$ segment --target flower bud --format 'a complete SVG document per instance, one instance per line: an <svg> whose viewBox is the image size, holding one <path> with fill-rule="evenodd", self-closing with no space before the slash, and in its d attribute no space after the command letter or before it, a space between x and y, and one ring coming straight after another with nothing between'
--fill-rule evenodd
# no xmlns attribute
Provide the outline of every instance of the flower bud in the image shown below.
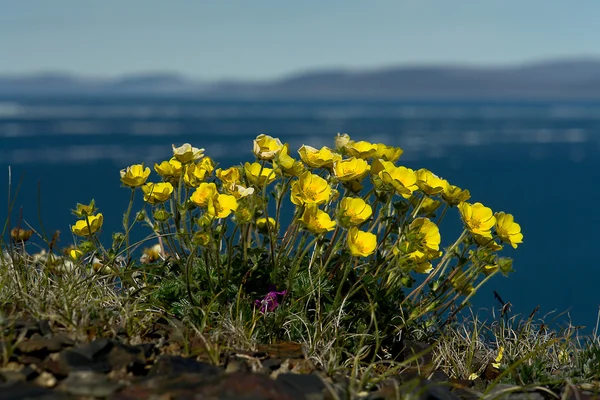
<svg viewBox="0 0 600 400"><path fill-rule="evenodd" d="M161 222L165 222L171 218L172 214L163 209L157 209L153 214L154 219L157 221Z"/></svg>

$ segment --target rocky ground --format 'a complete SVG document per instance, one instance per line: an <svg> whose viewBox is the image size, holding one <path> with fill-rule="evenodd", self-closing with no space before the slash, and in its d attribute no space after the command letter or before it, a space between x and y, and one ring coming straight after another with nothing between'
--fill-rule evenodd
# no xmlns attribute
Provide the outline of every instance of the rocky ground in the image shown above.
<svg viewBox="0 0 600 400"><path fill-rule="evenodd" d="M225 351L215 355L217 363L212 362L200 338L194 337L183 340L167 321L156 322L153 332L143 338L131 339L119 334L107 338L91 333L86 337L77 337L62 330L53 328L49 322L22 318L11 323L9 335L5 329L0 346L2 361L0 372L0 400L41 399L47 400L70 399L108 399L123 400L146 399L254 399L308 400L357 398L366 399L474 399L481 398L487 386L483 380L470 381L449 379L445 373L438 371L428 374L428 379L419 376L415 369L408 369L385 381L371 391L350 394L347 378L343 376L329 377L307 358L300 343L286 343L259 347L256 351ZM508 385L497 385L489 398L542 400L555 398L584 399L594 398L593 392L580 388L563 388L562 393L554 393L541 389L524 392ZM418 347L424 344L414 343Z"/></svg>

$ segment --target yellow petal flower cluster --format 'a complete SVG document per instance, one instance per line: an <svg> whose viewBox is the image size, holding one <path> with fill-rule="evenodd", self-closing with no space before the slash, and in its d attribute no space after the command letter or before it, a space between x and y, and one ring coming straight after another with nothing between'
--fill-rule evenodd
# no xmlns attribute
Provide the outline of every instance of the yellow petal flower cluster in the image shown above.
<svg viewBox="0 0 600 400"><path fill-rule="evenodd" d="M283 145L280 140L264 134L260 134L253 142L253 151L257 158L264 160L273 160L276 156L282 149Z"/></svg>
<svg viewBox="0 0 600 400"><path fill-rule="evenodd" d="M99 213L95 215L91 215L82 220L78 220L75 224L71 229L74 234L81 236L90 236L100 230L103 224L103 213Z"/></svg>
<svg viewBox="0 0 600 400"><path fill-rule="evenodd" d="M303 145L298 151L299 154L302 161L310 167L315 168L331 168L333 165L333 163L342 159L341 155L332 151L329 147L324 146L320 149L317 149L311 146Z"/></svg>
<svg viewBox="0 0 600 400"><path fill-rule="evenodd" d="M135 164L124 169L120 171L121 182L127 186L133 187L138 187L144 184L148 178L150 174L150 169L142 164Z"/></svg>
<svg viewBox="0 0 600 400"><path fill-rule="evenodd" d="M333 175L339 180L343 182L354 180L359 180L363 179L370 169L369 164L363 159L353 157L351 158L337 161L333 163Z"/></svg>
<svg viewBox="0 0 600 400"><path fill-rule="evenodd" d="M445 181L434 174L430 171L426 169L421 169L416 172L417 181L416 183L419 188L423 192L428 195L436 195L444 191L446 185Z"/></svg>
<svg viewBox="0 0 600 400"><path fill-rule="evenodd" d="M252 163L246 162L244 166L245 175L249 182L257 187L262 188L267 185L273 182L277 177L275 171L271 168L265 167L258 163Z"/></svg>
<svg viewBox="0 0 600 400"><path fill-rule="evenodd" d="M173 151L173 155L177 160L183 164L186 164L201 159L204 155L204 148L200 149L192 146L188 143L186 143L181 146L177 148L174 144L172 145Z"/></svg>
<svg viewBox="0 0 600 400"><path fill-rule="evenodd" d="M225 218L231 214L231 213L236 211L238 207L238 203L235 196L227 194L216 194L218 195L209 200L207 207L207 213L209 217L214 218Z"/></svg>
<svg viewBox="0 0 600 400"><path fill-rule="evenodd" d="M276 223L275 219L271 217L265 218L266 217L261 217L256 220L256 225L259 232L265 234L269 232L269 230L273 231L276 227Z"/></svg>
<svg viewBox="0 0 600 400"><path fill-rule="evenodd" d="M288 146L284 145L279 153L276 155L274 163L275 167L283 172L284 175L293 176L298 176L305 171L305 167L302 162L291 157L288 153Z"/></svg>
<svg viewBox="0 0 600 400"><path fill-rule="evenodd" d="M300 216L300 221L304 226L308 230L314 234L320 234L325 233L334 229L336 222L332 220L328 213L320 210L316 204L307 204L301 217Z"/></svg>
<svg viewBox="0 0 600 400"><path fill-rule="evenodd" d="M441 195L442 197L449 205L454 206L458 205L459 203L467 201L471 197L469 190L463 190L457 186L452 185L448 183L449 182L444 180L444 189Z"/></svg>
<svg viewBox="0 0 600 400"><path fill-rule="evenodd" d="M238 208L238 202L234 195L219 193L215 183L210 183L202 182L191 195L190 199L196 206L207 209L207 215L211 218L224 218L228 216Z"/></svg>
<svg viewBox="0 0 600 400"><path fill-rule="evenodd" d="M215 165L213 160L209 157L203 157L200 162L196 163L191 163L185 166L184 183L189 187L198 187L199 184L207 179L211 175L214 170Z"/></svg>
<svg viewBox="0 0 600 400"><path fill-rule="evenodd" d="M390 163L386 162L383 163L384 169L377 174L384 183L394 188L395 192L405 198L409 198L414 191L418 189L417 182L417 177L415 173L412 169L402 166L397 167Z"/></svg>
<svg viewBox="0 0 600 400"><path fill-rule="evenodd" d="M372 207L361 198L357 197L356 198L350 197L343 197L338 204L338 211L337 215L339 224L346 228L353 226L359 225L366 221L372 214Z"/></svg>
<svg viewBox="0 0 600 400"><path fill-rule="evenodd" d="M441 237L438 226L433 222L427 218L416 218L409 226L409 231L415 234L418 241L419 250L426 254L430 259L430 257L434 258L439 256L439 246L441 241Z"/></svg>
<svg viewBox="0 0 600 400"><path fill-rule="evenodd" d="M458 206L459 211L464 222L467 228L472 234L479 235L485 238L492 238L491 228L495 225L496 220L491 209L478 202L474 204L471 204L466 202L462 202Z"/></svg>
<svg viewBox="0 0 600 400"><path fill-rule="evenodd" d="M519 244L523 242L523 235L521 232L521 228L519 224L515 223L513 215L502 212L495 213L496 223L496 233L500 239L504 242L509 243L513 248L517 248Z"/></svg>
<svg viewBox="0 0 600 400"><path fill-rule="evenodd" d="M386 161L393 162L397 161L403 153L403 149L398 147L388 146L382 143L377 143L377 150L374 154L373 157L377 159L382 159Z"/></svg>
<svg viewBox="0 0 600 400"><path fill-rule="evenodd" d="M182 163L174 157L167 161L163 161L159 164L155 163L154 165L154 169L163 179L168 180L178 180L181 174L182 168Z"/></svg>
<svg viewBox="0 0 600 400"><path fill-rule="evenodd" d="M322 204L330 200L331 196L332 190L327 181L319 176L308 171L299 176L299 178L292 183L291 190L291 202L296 205L311 204Z"/></svg>
<svg viewBox="0 0 600 400"><path fill-rule="evenodd" d="M167 182L162 182L158 183L146 183L142 188L144 195L144 201L154 205L160 203L167 201L171 196L174 189L171 183Z"/></svg>
<svg viewBox="0 0 600 400"><path fill-rule="evenodd" d="M347 244L351 254L357 257L366 257L374 253L376 249L377 245L377 238L375 234L368 232L360 231L357 227L353 227L348 230Z"/></svg>
<svg viewBox="0 0 600 400"><path fill-rule="evenodd" d="M408 232L408 238L393 249L394 254L398 255L402 253L409 260L409 264L415 272L422 273L429 273L433 268L430 261L440 256L439 246L441 241L441 237L438 226L427 218L417 218L409 225Z"/></svg>
<svg viewBox="0 0 600 400"><path fill-rule="evenodd" d="M191 195L190 199L196 206L206 208L210 200L215 197L218 193L218 191L215 183L210 183L202 182Z"/></svg>
<svg viewBox="0 0 600 400"><path fill-rule="evenodd" d="M365 141L361 141L355 142L351 140L344 147L345 151L351 156L358 158L366 159L371 157L375 155L378 150L378 145Z"/></svg>

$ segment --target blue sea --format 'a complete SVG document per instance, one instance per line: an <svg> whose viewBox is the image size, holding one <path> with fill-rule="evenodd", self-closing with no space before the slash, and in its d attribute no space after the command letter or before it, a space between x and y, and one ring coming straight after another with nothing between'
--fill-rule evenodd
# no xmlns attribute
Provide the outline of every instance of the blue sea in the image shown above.
<svg viewBox="0 0 600 400"><path fill-rule="evenodd" d="M87 204L93 197L105 217L105 235L120 228L121 219L128 202L129 190L120 187L119 170L133 163L144 162L149 165L172 156L171 144L189 143L206 149L206 153L225 167L252 159L252 140L262 132L282 139L295 152L303 143L314 146L331 145L337 132L348 133L354 140L367 140L403 147L401 163L412 168L426 167L456 185L471 190L472 201L480 201L494 210L512 213L524 232L524 243L516 250L506 247L502 254L514 258L514 272L509 278L495 277L473 300L474 309L500 306L493 296L494 290L513 305L513 310L526 316L539 304L539 316L567 311L573 324L594 328L600 302L600 262L596 251L600 245L600 102L488 102L262 101L214 101L178 98L0 98L0 184L4 193L0 198L0 217L6 218L9 166L13 193L20 182L20 189L11 218L15 222L20 215L32 226L49 234L56 230L62 231L60 245L67 246L71 240L68 226L76 220L69 212L79 202ZM458 219L458 214L452 212L445 219ZM457 237L453 230L444 244Z"/></svg>

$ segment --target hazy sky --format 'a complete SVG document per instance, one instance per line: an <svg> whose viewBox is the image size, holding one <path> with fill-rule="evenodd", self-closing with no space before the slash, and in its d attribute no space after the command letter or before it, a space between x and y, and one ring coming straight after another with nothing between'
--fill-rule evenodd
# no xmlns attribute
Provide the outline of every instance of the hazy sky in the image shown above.
<svg viewBox="0 0 600 400"><path fill-rule="evenodd" d="M0 0L0 73L25 73L52 70L105 77L146 71L177 71L199 79L241 78L264 79L320 67L375 68L408 63L464 63L503 64L566 56L600 56L600 0L592 0L209 0Z"/></svg>

